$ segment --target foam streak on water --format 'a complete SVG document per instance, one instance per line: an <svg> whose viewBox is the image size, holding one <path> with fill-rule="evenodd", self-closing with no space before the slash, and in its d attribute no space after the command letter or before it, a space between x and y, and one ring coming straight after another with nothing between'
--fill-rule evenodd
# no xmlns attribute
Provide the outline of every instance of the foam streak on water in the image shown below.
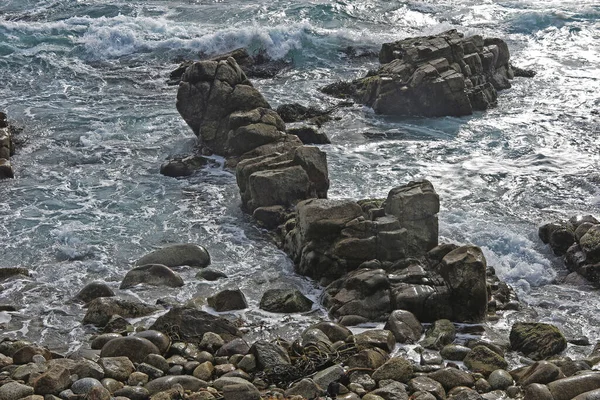
<svg viewBox="0 0 600 400"><path fill-rule="evenodd" d="M358 106L337 112L342 119L324 127L334 143L324 147L329 156L332 198L385 197L390 188L416 178L430 178L442 198L441 234L445 240L479 245L500 275L517 287L523 300L532 305L536 318L557 323L571 334L600 339L595 314L599 297L584 290L551 285L564 271L562 264L535 236L539 224L579 212L600 214L599 134L600 50L600 8L592 1L441 2L321 1L147 1L6 0L0 6L0 108L26 127L27 144L13 159L18 179L1 182L3 197L0 206L0 267L30 267L35 279L4 282L0 302L19 306L18 313L0 313L0 323L15 336L25 335L65 350L64 335L73 349L85 337L80 306L68 302L74 292L88 282L102 279L116 289L134 258L168 243L192 241L207 246L217 267L232 279L211 283L197 282L192 269L180 270L186 284L183 290L135 288L120 295L152 302L167 296L182 301L239 285L249 298L250 309L240 315L253 321L266 317L267 325L278 325L276 317L256 310L262 291L269 287L297 286L316 300L320 289L308 279L294 275L291 263L241 211L234 177L220 167L223 159L189 179L177 180L158 175L158 166L169 155L187 152L196 140L174 109L176 88L164 84L177 59L247 47L266 50L271 57L292 59L295 67L274 79L254 82L274 107L291 101L328 107L336 103L317 89L333 81L360 76L378 64L375 58L350 59L340 50L351 45L362 51L377 51L382 42L456 28L468 34L503 37L509 44L514 64L539 71L534 79L515 78L512 89L501 92L498 108L463 118L386 118ZM284 336L323 314L316 305L312 314L291 318Z"/></svg>

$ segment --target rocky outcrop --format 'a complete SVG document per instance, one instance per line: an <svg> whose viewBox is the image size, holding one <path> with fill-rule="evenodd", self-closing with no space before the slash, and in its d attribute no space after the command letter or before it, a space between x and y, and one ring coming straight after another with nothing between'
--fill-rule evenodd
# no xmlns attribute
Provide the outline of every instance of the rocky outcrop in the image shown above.
<svg viewBox="0 0 600 400"><path fill-rule="evenodd" d="M392 115L453 116L471 115L475 110L483 110L496 105L497 91L511 87L510 81L513 77L508 47L503 40L495 38L485 39L478 35L466 37L454 29L434 36L409 38L391 43L384 43L378 56L382 65L378 70L370 72L366 77L349 82L339 82L322 89L325 93L344 98L349 97L373 108L376 113Z"/></svg>
<svg viewBox="0 0 600 400"><path fill-rule="evenodd" d="M246 48L239 48L230 52L209 57L200 57L203 61L217 61L226 60L230 57L234 59L246 75L251 78L270 78L274 77L282 71L290 67L291 63L285 60L276 60L271 58L263 51L258 51L255 55L251 55ZM171 72L168 82L168 84L173 85L179 84L183 75L188 67L195 62L188 60L182 62L179 67Z"/></svg>
<svg viewBox="0 0 600 400"><path fill-rule="evenodd" d="M546 224L540 227L538 234L543 243L548 244L556 255L563 256L566 265L569 270L582 276L595 285L600 285L600 222L594 217L590 215L584 216L573 216L567 221L559 221Z"/></svg>
<svg viewBox="0 0 600 400"><path fill-rule="evenodd" d="M9 178L14 178L14 173L10 162L10 158L14 153L15 150L12 138L12 130L7 121L6 113L0 112L0 179Z"/></svg>
<svg viewBox="0 0 600 400"><path fill-rule="evenodd" d="M541 323L515 323L512 328L510 334L510 343L513 350L519 351L531 358L535 360L540 360L560 353L567 348L567 341L563 335L557 327L549 324Z"/></svg>

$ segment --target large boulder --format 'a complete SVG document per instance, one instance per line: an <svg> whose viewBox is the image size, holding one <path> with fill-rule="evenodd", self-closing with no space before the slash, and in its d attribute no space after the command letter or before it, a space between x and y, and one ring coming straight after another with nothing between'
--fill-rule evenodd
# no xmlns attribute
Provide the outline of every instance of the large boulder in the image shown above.
<svg viewBox="0 0 600 400"><path fill-rule="evenodd" d="M515 323L512 327L509 338L512 350L518 351L535 360L539 360L561 353L567 347L567 342L564 336L556 326L550 324L540 323Z"/></svg>
<svg viewBox="0 0 600 400"><path fill-rule="evenodd" d="M397 342L402 343L416 343L420 338L423 331L423 328L421 324L414 315L413 313L405 310L394 310L383 328L392 331Z"/></svg>
<svg viewBox="0 0 600 400"><path fill-rule="evenodd" d="M186 307L173 307L169 312L157 319L150 329L168 333L176 333L181 341L200 342L206 332L212 332L217 334L227 341L231 340L237 337L241 337L242 333L228 320L194 308Z"/></svg>
<svg viewBox="0 0 600 400"><path fill-rule="evenodd" d="M406 256L421 256L438 245L438 221L437 214L439 211L439 197L435 191L431 182L425 180L420 181L415 181L395 188L390 191L385 202L385 212L398 218L401 228L408 230Z"/></svg>
<svg viewBox="0 0 600 400"><path fill-rule="evenodd" d="M479 322L485 319L487 311L488 296L486 279L487 265L485 258L481 249L475 246L462 246L450 252L444 256L440 265L440 273L449 288L451 294L450 298L454 312L454 319L463 322Z"/></svg>
<svg viewBox="0 0 600 400"><path fill-rule="evenodd" d="M135 262L136 267L148 264L159 264L164 265L170 268L186 265L194 267L204 268L210 264L210 257L208 252L203 246L189 243L185 244L177 244L166 246L160 249L155 250L150 253L145 255Z"/></svg>
<svg viewBox="0 0 600 400"><path fill-rule="evenodd" d="M219 312L245 309L248 305L245 297L242 291L238 289L232 290L224 290L208 298L207 299L208 305L214 309Z"/></svg>
<svg viewBox="0 0 600 400"><path fill-rule="evenodd" d="M142 363L149 354L160 354L160 350L149 340L141 337L131 336L126 337L116 338L106 343L102 348L100 356L103 357L127 357L133 362Z"/></svg>

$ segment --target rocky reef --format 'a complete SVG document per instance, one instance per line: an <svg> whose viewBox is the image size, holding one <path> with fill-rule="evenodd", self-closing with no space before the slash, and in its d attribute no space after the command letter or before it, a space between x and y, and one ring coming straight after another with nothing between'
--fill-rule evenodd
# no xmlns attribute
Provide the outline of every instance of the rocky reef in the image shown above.
<svg viewBox="0 0 600 400"><path fill-rule="evenodd" d="M433 36L409 38L383 45L379 54L380 68L370 72L366 77L347 82L338 82L322 88L322 92L341 98L349 98L373 108L376 113L390 115L451 116L460 116L469 115L478 110L485 110L496 105L497 91L511 87L510 80L514 77L511 65L508 45L500 38L483 38L478 35L466 37L455 29Z"/></svg>

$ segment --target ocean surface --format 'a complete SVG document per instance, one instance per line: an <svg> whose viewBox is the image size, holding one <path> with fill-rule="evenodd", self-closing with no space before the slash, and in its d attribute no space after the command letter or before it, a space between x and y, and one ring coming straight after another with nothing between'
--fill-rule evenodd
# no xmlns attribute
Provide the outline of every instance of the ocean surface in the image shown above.
<svg viewBox="0 0 600 400"><path fill-rule="evenodd" d="M500 92L498 107L463 118L392 118L379 116L361 105L342 109L334 115L340 119L322 126L333 143L322 147L328 154L331 181L330 198L385 197L391 188L417 178L431 179L441 197L440 227L442 240L480 245L497 273L516 288L526 309L489 326L504 334L514 320L532 319L557 324L570 337L587 336L593 344L600 339L600 296L595 289L555 284L566 273L562 261L536 238L540 224L579 213L600 215L600 4L591 0L532 1L373 1L111 0L0 0L0 109L7 112L11 121L24 127L25 144L12 159L17 179L0 182L0 267L27 267L34 277L2 283L0 303L18 306L18 312L0 312L0 334L28 338L66 352L85 344L92 328L80 325L85 311L70 299L89 281L106 281L121 297L152 302L165 297L181 302L240 286L251 306L236 316L249 321L253 337L296 336L299 329L326 315L317 304L309 314L280 318L257 309L260 296L268 288L296 286L316 301L322 289L311 280L294 274L292 263L242 211L234 176L222 167L223 160L215 156L215 164L184 180L160 176L158 167L167 157L191 151L196 139L175 109L176 87L166 85L167 77L180 61L245 47L294 64L276 78L253 80L273 107L292 102L326 108L338 102L320 93L318 88L338 80L362 76L377 64L376 57L348 57L343 50L351 45L361 53L378 52L381 43L455 28L465 33L504 38L509 46L513 64L538 71L534 79L516 78L511 89ZM136 258L158 247L179 241L203 244L211 253L213 265L231 278L211 283L197 281L191 268L179 270L186 284L181 290L139 287L119 292L118 285ZM570 352L583 355L591 348L571 347Z"/></svg>

